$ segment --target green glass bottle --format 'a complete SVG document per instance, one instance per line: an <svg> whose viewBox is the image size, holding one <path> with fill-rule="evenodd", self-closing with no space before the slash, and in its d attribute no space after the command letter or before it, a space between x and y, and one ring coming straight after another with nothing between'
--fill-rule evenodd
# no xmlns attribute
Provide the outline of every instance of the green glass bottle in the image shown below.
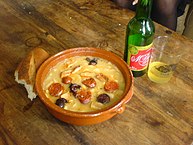
<svg viewBox="0 0 193 145"><path fill-rule="evenodd" d="M152 0L139 0L137 6L136 13L135 17L131 19L127 26L125 43L126 42L125 46L124 59L128 64L129 65L134 77L139 77L145 74L147 71L152 48L152 44L154 36L155 29L154 24L151 19L150 16L152 4Z"/></svg>

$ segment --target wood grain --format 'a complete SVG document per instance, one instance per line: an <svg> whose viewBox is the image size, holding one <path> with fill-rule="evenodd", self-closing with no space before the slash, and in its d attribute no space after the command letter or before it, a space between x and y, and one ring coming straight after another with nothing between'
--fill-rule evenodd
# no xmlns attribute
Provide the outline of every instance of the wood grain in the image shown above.
<svg viewBox="0 0 193 145"><path fill-rule="evenodd" d="M168 84L161 85L150 82L146 76L135 78L134 95L130 102L126 105L126 109L123 114L120 114L105 122L96 125L86 126L75 126L61 122L53 117L45 108L38 98L32 102L27 98L27 94L23 86L17 84L14 80L14 71L21 59L33 48L38 46L42 47L52 55L65 49L87 46L105 49L113 52L123 58L125 31L128 21L134 16L134 12L125 9L121 9L109 0L59 0L55 1L45 0L7 0L5 1L0 1L0 81L0 144L7 145L17 144L20 145L59 145L57 144L74 145L136 145L190 145L193 141L193 52L193 41L183 36L172 31L172 36L183 45L179 49L183 49L184 55L180 62L174 75ZM156 23L156 32L155 36L167 34L168 29Z"/></svg>

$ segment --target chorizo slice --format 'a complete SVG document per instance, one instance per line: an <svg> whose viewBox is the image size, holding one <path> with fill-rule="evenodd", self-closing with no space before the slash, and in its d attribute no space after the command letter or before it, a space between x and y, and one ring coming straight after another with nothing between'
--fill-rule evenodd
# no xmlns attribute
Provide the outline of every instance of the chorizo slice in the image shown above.
<svg viewBox="0 0 193 145"><path fill-rule="evenodd" d="M58 97L59 96L63 93L64 89L64 87L59 83L52 83L48 88L49 94L52 96Z"/></svg>
<svg viewBox="0 0 193 145"><path fill-rule="evenodd" d="M94 88L96 85L96 81L92 78L88 78L90 79L86 79L81 82L86 86L90 88Z"/></svg>
<svg viewBox="0 0 193 145"><path fill-rule="evenodd" d="M81 90L77 92L76 96L82 104L86 104L90 102L92 94L91 93L89 90Z"/></svg>
<svg viewBox="0 0 193 145"><path fill-rule="evenodd" d="M66 84L70 84L72 82L72 78L70 76L66 76L62 78L62 83Z"/></svg>
<svg viewBox="0 0 193 145"><path fill-rule="evenodd" d="M119 87L118 83L112 80L111 81L107 81L104 86L104 90L108 92L112 92L118 89Z"/></svg>

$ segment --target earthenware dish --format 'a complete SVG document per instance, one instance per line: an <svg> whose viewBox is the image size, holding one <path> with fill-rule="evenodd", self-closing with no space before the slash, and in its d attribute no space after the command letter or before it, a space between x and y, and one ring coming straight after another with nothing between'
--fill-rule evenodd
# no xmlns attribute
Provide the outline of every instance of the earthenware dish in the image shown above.
<svg viewBox="0 0 193 145"><path fill-rule="evenodd" d="M133 77L131 71L130 71L128 66L120 57L113 53L112 52L97 48L92 48L84 47L82 48L73 48L60 52L56 55L52 56L43 63L38 70L36 77L36 84L35 84L38 95L41 100L45 105L50 113L58 119L67 123L77 125L87 125L96 124L107 120L118 114L122 113L125 109L125 105L131 98L133 94ZM80 112L75 112L69 111L59 107L53 103L48 99L44 93L42 86L45 78L50 69L54 66L59 62L65 59L74 56L92 56L102 58L107 60L111 62L117 66L120 70L122 73L124 77L126 86L123 95L119 98L122 98L117 102L107 108L104 109L99 111L84 113Z"/></svg>

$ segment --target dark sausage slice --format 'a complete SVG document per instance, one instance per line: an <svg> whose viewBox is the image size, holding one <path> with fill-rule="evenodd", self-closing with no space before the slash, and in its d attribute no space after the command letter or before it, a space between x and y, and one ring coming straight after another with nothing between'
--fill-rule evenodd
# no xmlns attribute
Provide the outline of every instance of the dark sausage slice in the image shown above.
<svg viewBox="0 0 193 145"><path fill-rule="evenodd" d="M88 90L81 90L77 92L76 96L82 104L86 104L90 102L91 98L91 94L92 95L90 91Z"/></svg>
<svg viewBox="0 0 193 145"><path fill-rule="evenodd" d="M96 81L92 78L88 78L90 79L87 79L81 82L84 84L84 85L90 88L94 88L96 85Z"/></svg>
<svg viewBox="0 0 193 145"><path fill-rule="evenodd" d="M112 92L118 89L119 87L118 83L114 81L111 80L111 81L106 82L104 87L105 91L110 92Z"/></svg>
<svg viewBox="0 0 193 145"><path fill-rule="evenodd" d="M64 87L59 83L52 83L48 88L48 90L51 96L55 96L56 97L60 96L63 92L64 91Z"/></svg>

